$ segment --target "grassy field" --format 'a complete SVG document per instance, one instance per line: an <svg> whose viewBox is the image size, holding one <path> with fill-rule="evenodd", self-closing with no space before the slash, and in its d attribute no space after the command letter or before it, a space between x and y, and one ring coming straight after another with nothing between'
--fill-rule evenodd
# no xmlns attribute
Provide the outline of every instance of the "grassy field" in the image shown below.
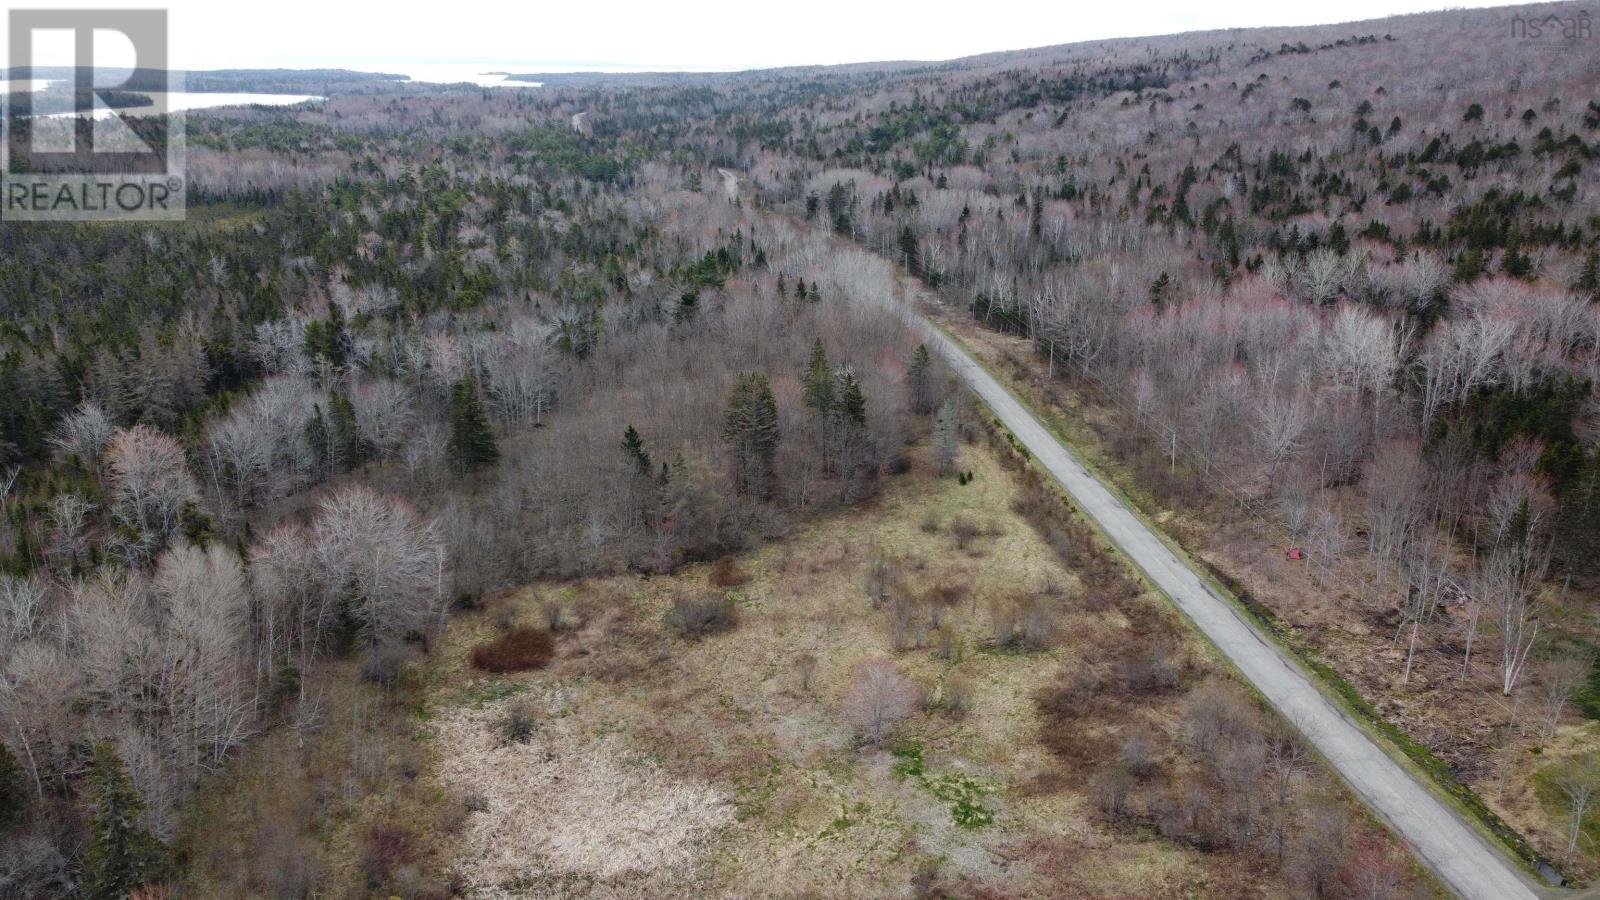
<svg viewBox="0 0 1600 900"><path fill-rule="evenodd" d="M1135 737L1154 748L1155 768L1174 774L1189 769L1178 710L1193 687L1226 677L1165 604L1143 593L1121 603L1089 602L1092 591L1045 536L1014 511L1027 483L1016 462L980 440L963 446L961 467L972 479L936 478L922 465L892 479L874 503L817 523L730 564L691 566L669 577L630 575L527 586L456 622L429 670L426 727L439 783L469 809L450 867L463 891L478 896L1278 896L1286 889L1274 866L1246 862L1257 850L1204 850L1108 815L1096 775ZM1174 684L1055 721L1039 703L1069 670L1107 662L1153 641L1173 660ZM885 659L919 688L922 707L878 746L863 745L850 721L847 698L862 664ZM495 676L474 669L470 651L513 627L547 625L553 610L563 620L552 663L542 670ZM665 625L675 600L722 596L733 602L737 626L696 640L682 639ZM997 644L994 610L1046 605L1055 628L1046 648L1023 650ZM927 598L917 622L897 628L893 603L875 609L866 589L874 569L894 571L899 595ZM1324 776L1310 773L1296 789L1343 810L1365 840L1387 841Z"/></svg>

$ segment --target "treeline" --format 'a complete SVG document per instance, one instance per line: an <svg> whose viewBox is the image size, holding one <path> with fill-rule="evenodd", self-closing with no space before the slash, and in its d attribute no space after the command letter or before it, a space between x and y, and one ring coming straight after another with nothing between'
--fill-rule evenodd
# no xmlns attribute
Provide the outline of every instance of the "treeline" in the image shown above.
<svg viewBox="0 0 1600 900"><path fill-rule="evenodd" d="M8 229L0 302L6 310L0 538L0 773L6 796L0 890L21 895L117 896L182 875L175 846L193 788L264 731L314 722L340 661L378 685L394 684L414 656L426 652L451 608L525 579L637 568L661 572L781 534L802 517L872 494L911 433L904 373L913 353L904 324L861 279L891 276L856 251L764 225L718 193L685 189L681 173L648 164L621 181L603 146L549 132L503 144L522 163L508 164L475 136L445 150L427 145L401 164L386 157L329 184L264 198L248 190L180 228Z"/></svg>

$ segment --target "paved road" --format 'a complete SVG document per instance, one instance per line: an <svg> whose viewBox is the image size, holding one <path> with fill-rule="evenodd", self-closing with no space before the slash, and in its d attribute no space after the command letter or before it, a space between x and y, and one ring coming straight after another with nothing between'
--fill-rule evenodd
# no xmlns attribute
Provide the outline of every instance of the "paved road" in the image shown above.
<svg viewBox="0 0 1600 900"><path fill-rule="evenodd" d="M1310 682L1305 674L1208 586L1085 468L1028 410L952 340L928 327L929 345L937 348L957 373L1130 558L1168 595L1270 702L1312 742L1359 795L1394 828L1453 891L1471 900L1514 900L1537 897L1514 866L1380 748Z"/></svg>

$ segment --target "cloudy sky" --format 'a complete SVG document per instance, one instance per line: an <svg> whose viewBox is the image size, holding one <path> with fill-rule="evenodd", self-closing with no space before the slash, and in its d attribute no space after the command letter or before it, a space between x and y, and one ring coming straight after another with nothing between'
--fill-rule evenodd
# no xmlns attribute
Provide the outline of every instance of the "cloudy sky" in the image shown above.
<svg viewBox="0 0 1600 900"><path fill-rule="evenodd" d="M186 68L338 66L393 69L398 64L486 64L515 71L587 68L709 70L898 59L945 59L972 54L1111 37L1160 34L1201 29L1338 22L1442 8L1496 4L1457 0L1349 0L1336 4L1245 0L1208 3L1182 0L1124 3L1023 0L893 3L852 0L641 2L634 0L571 2L456 0L447 3L349 2L334 0L176 0L167 4L89 0L80 5L97 8L164 6L168 9L173 65ZM70 8L79 4L24 0L25 8Z"/></svg>

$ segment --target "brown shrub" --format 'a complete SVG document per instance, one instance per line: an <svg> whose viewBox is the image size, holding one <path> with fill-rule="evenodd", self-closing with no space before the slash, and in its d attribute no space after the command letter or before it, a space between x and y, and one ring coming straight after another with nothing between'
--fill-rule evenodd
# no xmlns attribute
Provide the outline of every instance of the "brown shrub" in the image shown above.
<svg viewBox="0 0 1600 900"><path fill-rule="evenodd" d="M1036 704L1041 712L1050 718L1068 720L1076 719L1092 712L1094 702L1104 689L1104 677L1100 671L1079 662L1066 667L1056 682L1040 693L1036 699Z"/></svg>
<svg viewBox="0 0 1600 900"><path fill-rule="evenodd" d="M1109 763L1100 767L1091 778L1089 784L1089 798L1098 813L1109 822L1120 822L1131 816L1130 801L1135 786L1134 779L1123 766Z"/></svg>
<svg viewBox="0 0 1600 900"><path fill-rule="evenodd" d="M376 824L369 830L361 854L361 867L370 886L376 887L387 881L397 868L413 861L416 850L412 832L402 826L388 824Z"/></svg>
<svg viewBox="0 0 1600 900"><path fill-rule="evenodd" d="M553 634L565 629L569 624L565 606L559 598L550 598L543 603L542 610L547 630Z"/></svg>
<svg viewBox="0 0 1600 900"><path fill-rule="evenodd" d="M725 589L740 586L747 583L751 580L751 576L739 567L734 557L730 556L724 556L717 561L707 576L709 581L713 587Z"/></svg>
<svg viewBox="0 0 1600 900"><path fill-rule="evenodd" d="M737 624L737 610L731 599L724 597L680 598L674 600L672 610L668 613L667 624L683 638L696 639L731 629Z"/></svg>
<svg viewBox="0 0 1600 900"><path fill-rule="evenodd" d="M1117 672L1123 691L1135 696L1158 695L1175 690L1179 685L1178 671L1170 661L1171 649L1163 643L1129 648L1129 652L1118 662Z"/></svg>
<svg viewBox="0 0 1600 900"><path fill-rule="evenodd" d="M818 660L816 656L810 653L804 653L798 659L796 664L800 679L801 692L810 693Z"/></svg>
<svg viewBox="0 0 1600 900"><path fill-rule="evenodd" d="M526 743L532 736L537 726L536 714L531 704L522 699L511 704L501 724L501 733L506 743Z"/></svg>
<svg viewBox="0 0 1600 900"><path fill-rule="evenodd" d="M1260 714L1238 688L1218 679L1213 679L1197 687L1184 698L1182 720L1188 740L1200 759L1216 759L1227 748L1238 742L1258 735L1261 730L1259 723Z"/></svg>
<svg viewBox="0 0 1600 900"><path fill-rule="evenodd" d="M474 648L471 655L472 664L477 668L488 672L505 673L541 668L548 664L553 655L553 641L548 631L525 627L513 628L491 641Z"/></svg>
<svg viewBox="0 0 1600 900"><path fill-rule="evenodd" d="M890 606L889 630L891 647L897 652L902 652L919 647L925 642L926 626L917 604L903 597L895 597Z"/></svg>
<svg viewBox="0 0 1600 900"><path fill-rule="evenodd" d="M1035 651L1051 646L1056 637L1056 614L1053 602L1048 597L1033 595L1021 595L1010 600L992 604L990 612L995 644L1002 648Z"/></svg>
<svg viewBox="0 0 1600 900"><path fill-rule="evenodd" d="M970 584L957 582L931 586L924 592L924 602L931 607L946 608L957 606L970 596Z"/></svg>
<svg viewBox="0 0 1600 900"><path fill-rule="evenodd" d="M939 707L954 718L963 717L971 708L973 688L969 679L959 675L952 675L945 679L941 693Z"/></svg>
<svg viewBox="0 0 1600 900"><path fill-rule="evenodd" d="M949 529L958 549L966 550L974 539L981 533L978 525L967 517L958 515L950 522Z"/></svg>
<svg viewBox="0 0 1600 900"><path fill-rule="evenodd" d="M903 590L904 565L902 560L889 556L873 549L868 561L868 568L864 587L872 609L879 609L893 595Z"/></svg>
<svg viewBox="0 0 1600 900"><path fill-rule="evenodd" d="M1132 775L1141 779L1146 778L1155 773L1159 765L1159 752L1156 742L1149 733L1141 731L1134 731L1123 738L1119 751L1119 758L1121 762Z"/></svg>
<svg viewBox="0 0 1600 900"><path fill-rule="evenodd" d="M396 687L405 669L405 663L410 655L405 646L396 642L386 642L373 648L363 660L359 672L362 679L388 689Z"/></svg>

